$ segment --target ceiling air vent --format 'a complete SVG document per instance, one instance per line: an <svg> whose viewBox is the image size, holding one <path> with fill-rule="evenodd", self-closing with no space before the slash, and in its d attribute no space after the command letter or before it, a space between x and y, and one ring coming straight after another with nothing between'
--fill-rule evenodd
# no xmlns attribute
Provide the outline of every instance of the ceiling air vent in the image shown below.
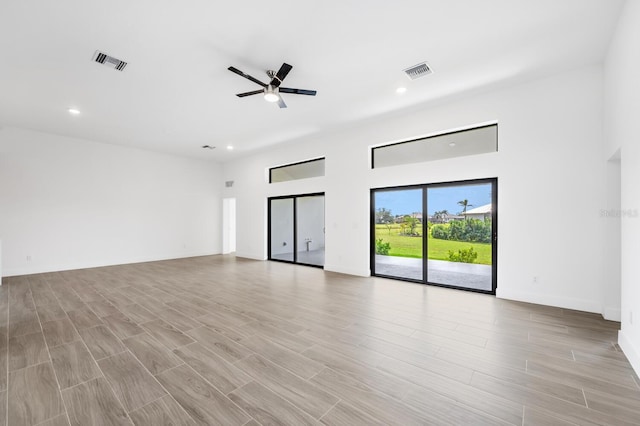
<svg viewBox="0 0 640 426"><path fill-rule="evenodd" d="M99 51L96 51L93 57L93 60L98 63L108 66L118 71L123 71L126 66L127 66L127 62L118 59Z"/></svg>
<svg viewBox="0 0 640 426"><path fill-rule="evenodd" d="M432 70L429 65L425 62L418 64L403 70L409 79L414 80L432 73Z"/></svg>

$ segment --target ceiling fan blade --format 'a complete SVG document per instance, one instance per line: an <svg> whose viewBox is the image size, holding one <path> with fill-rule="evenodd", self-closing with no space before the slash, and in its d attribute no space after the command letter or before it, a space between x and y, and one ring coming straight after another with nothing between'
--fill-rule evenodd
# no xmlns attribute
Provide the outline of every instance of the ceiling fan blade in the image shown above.
<svg viewBox="0 0 640 426"><path fill-rule="evenodd" d="M299 89L289 88L284 88L282 87L278 90L282 93L287 93L305 95L315 96L317 92L318 91L312 90Z"/></svg>
<svg viewBox="0 0 640 426"><path fill-rule="evenodd" d="M253 95L260 94L264 93L264 90L257 90L255 91L247 92L236 94L236 96L240 97L244 97Z"/></svg>
<svg viewBox="0 0 640 426"><path fill-rule="evenodd" d="M232 66L231 66L227 69L261 86L266 88L268 85L247 74L243 72Z"/></svg>
<svg viewBox="0 0 640 426"><path fill-rule="evenodd" d="M286 63L283 63L279 70L271 81L270 84L274 87L279 87L282 82L291 70L292 66Z"/></svg>
<svg viewBox="0 0 640 426"><path fill-rule="evenodd" d="M287 108L287 106L282 97L281 96L278 102L278 106L281 108Z"/></svg>

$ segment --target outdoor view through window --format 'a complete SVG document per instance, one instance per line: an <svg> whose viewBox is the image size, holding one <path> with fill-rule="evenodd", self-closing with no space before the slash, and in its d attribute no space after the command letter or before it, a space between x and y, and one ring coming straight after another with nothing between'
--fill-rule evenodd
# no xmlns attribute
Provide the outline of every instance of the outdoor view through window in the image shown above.
<svg viewBox="0 0 640 426"><path fill-rule="evenodd" d="M379 275L421 281L448 286L459 287L489 292L493 291L493 248L494 179L470 182L416 186L401 188L379 189L373 191L375 237L373 242L374 260L374 274ZM426 212L422 211L426 200Z"/></svg>

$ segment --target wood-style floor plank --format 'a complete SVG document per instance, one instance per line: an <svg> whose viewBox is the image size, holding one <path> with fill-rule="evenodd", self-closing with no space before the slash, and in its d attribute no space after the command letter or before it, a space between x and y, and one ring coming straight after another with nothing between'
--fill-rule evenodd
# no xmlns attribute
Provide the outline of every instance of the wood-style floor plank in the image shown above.
<svg viewBox="0 0 640 426"><path fill-rule="evenodd" d="M102 324L102 321L95 314L92 310L87 307L83 307L83 308L67 312L68 315L71 321L78 330L89 328Z"/></svg>
<svg viewBox="0 0 640 426"><path fill-rule="evenodd" d="M34 425L57 416L64 412L64 408L52 366L49 362L9 372L8 401L8 424L13 426L22 425Z"/></svg>
<svg viewBox="0 0 640 426"><path fill-rule="evenodd" d="M71 424L70 423L66 414L63 414L58 416L37 425L38 426L68 426Z"/></svg>
<svg viewBox="0 0 640 426"><path fill-rule="evenodd" d="M53 367L55 371L61 390L101 376L102 374L91 355L82 341L77 341L72 343L51 348L50 351Z"/></svg>
<svg viewBox="0 0 640 426"><path fill-rule="evenodd" d="M44 305L37 306L37 312L40 319L41 323L62 319L66 317L66 313L57 301Z"/></svg>
<svg viewBox="0 0 640 426"><path fill-rule="evenodd" d="M152 376L130 352L124 352L101 360L98 363L107 380L122 403L128 412L132 411L145 405L165 395L165 391Z"/></svg>
<svg viewBox="0 0 640 426"><path fill-rule="evenodd" d="M321 389L315 385L298 377L284 369L272 363L257 355L252 355L234 364L239 368L259 382L280 396L289 401L315 418L318 419L337 403L338 399L332 394Z"/></svg>
<svg viewBox="0 0 640 426"><path fill-rule="evenodd" d="M254 352L219 333L218 333L204 326L189 331L188 335L213 352L227 361L232 363L247 357Z"/></svg>
<svg viewBox="0 0 640 426"><path fill-rule="evenodd" d="M374 417L388 424L417 425L422 425L427 424L425 417L409 406L393 398L377 392L358 381L354 379L331 370L327 368L311 379L311 383L316 384L319 388L336 395L361 411L368 413Z"/></svg>
<svg viewBox="0 0 640 426"><path fill-rule="evenodd" d="M151 374L156 375L168 369L175 367L183 363L183 361L172 353L168 348L146 333L143 333L123 340L124 344L147 369Z"/></svg>
<svg viewBox="0 0 640 426"><path fill-rule="evenodd" d="M250 417L241 410L229 399L202 378L188 366L184 365L168 370L158 375L158 379L162 384L198 425L220 424L225 425L242 425L249 421Z"/></svg>
<svg viewBox="0 0 640 426"><path fill-rule="evenodd" d="M120 353L126 350L126 348L116 336L112 332L109 328L103 325L85 329L84 329L79 332L84 342L95 359L98 360Z"/></svg>
<svg viewBox="0 0 640 426"><path fill-rule="evenodd" d="M6 426L7 416L7 392L5 391L1 391L0 394L0 426Z"/></svg>
<svg viewBox="0 0 640 426"><path fill-rule="evenodd" d="M141 324L141 327L151 335L167 347L172 349L189 344L194 342L194 340L177 329L170 324L160 319L158 319Z"/></svg>
<svg viewBox="0 0 640 426"><path fill-rule="evenodd" d="M121 313L116 314L107 316L101 318L102 322L119 338L124 339L131 336L143 333L145 331L128 317Z"/></svg>
<svg viewBox="0 0 640 426"><path fill-rule="evenodd" d="M15 370L49 361L49 356L42 331L30 334L22 335L10 338L8 343L9 345L9 371Z"/></svg>
<svg viewBox="0 0 640 426"><path fill-rule="evenodd" d="M69 419L72 426L103 425L121 425L132 426L133 424L119 401L114 394L105 378L101 377L62 391L62 395L69 414Z"/></svg>
<svg viewBox="0 0 640 426"><path fill-rule="evenodd" d="M50 321L42 324L42 328L45 339L49 347L53 347L75 341L80 338L72 322L67 317L59 320Z"/></svg>
<svg viewBox="0 0 640 426"><path fill-rule="evenodd" d="M300 425L316 425L315 419L263 386L253 381L230 393L229 398L261 424L273 424L297 426Z"/></svg>
<svg viewBox="0 0 640 426"><path fill-rule="evenodd" d="M382 426L386 424L380 420L376 419L368 414L361 411L343 401L340 401L327 413L320 419L322 424L333 426L354 425L363 425Z"/></svg>
<svg viewBox="0 0 640 426"><path fill-rule="evenodd" d="M159 426L163 425L172 426L193 426L196 424L193 420L175 400L169 394L140 408L130 413L131 418L136 426Z"/></svg>
<svg viewBox="0 0 640 426"><path fill-rule="evenodd" d="M223 393L226 394L251 381L251 377L246 374L236 367L198 343L194 343L174 350L174 353L204 378L212 384Z"/></svg>

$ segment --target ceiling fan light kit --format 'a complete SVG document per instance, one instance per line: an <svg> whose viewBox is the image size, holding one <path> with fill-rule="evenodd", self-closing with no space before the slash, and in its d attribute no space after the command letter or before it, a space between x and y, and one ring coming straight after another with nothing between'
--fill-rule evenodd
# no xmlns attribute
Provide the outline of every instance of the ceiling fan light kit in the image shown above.
<svg viewBox="0 0 640 426"><path fill-rule="evenodd" d="M267 71L266 73L270 80L268 84L264 83L232 66L227 69L232 72L241 76L261 86L264 89L247 92L237 94L238 97L244 97L259 94L263 94L264 99L268 102L275 103L276 101L281 109L287 107L280 93L285 93L302 95L315 96L317 92L313 90L297 89L280 87L281 83L291 70L293 66L283 63L277 73L272 70Z"/></svg>
<svg viewBox="0 0 640 426"><path fill-rule="evenodd" d="M268 85L268 86L264 91L264 99L268 102L278 102L280 99L278 87L274 88L270 85Z"/></svg>

